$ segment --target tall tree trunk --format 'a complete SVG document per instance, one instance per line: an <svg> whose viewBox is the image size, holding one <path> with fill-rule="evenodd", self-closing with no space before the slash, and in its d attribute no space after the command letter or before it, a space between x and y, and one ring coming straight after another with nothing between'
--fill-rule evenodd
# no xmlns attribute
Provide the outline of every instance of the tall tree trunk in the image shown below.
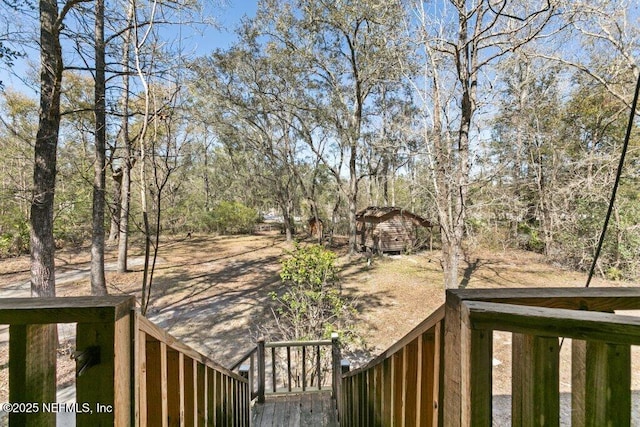
<svg viewBox="0 0 640 427"><path fill-rule="evenodd" d="M112 207L110 208L111 214L110 228L108 240L108 245L115 245L119 237L120 221L121 209L122 179L123 171L121 166L112 172L113 192L113 196Z"/></svg>
<svg viewBox="0 0 640 427"><path fill-rule="evenodd" d="M91 272L91 289L92 295L107 295L104 267L104 257L105 235L104 225L105 209L105 173L106 160L105 155L106 145L105 80L105 52L104 29L104 0L95 0L95 80L94 94L95 108L95 152L93 198L92 223Z"/></svg>
<svg viewBox="0 0 640 427"><path fill-rule="evenodd" d="M33 190L30 212L31 231L30 235L31 293L32 297L55 297L55 249L53 228L57 149L60 120L60 97L63 65L59 34L60 25L58 11L57 0L41 0L39 4L40 20L40 52L41 58L40 81L40 101L39 120L34 152ZM29 348L17 349L12 344L11 352L16 351L26 358L25 365L31 367L23 373L25 382L40 385L27 390L27 395L17 396L10 391L10 401L56 402L56 388L55 384L57 329L55 325L33 325L26 328L26 338L29 342ZM38 421L44 425L55 424L55 414L42 414ZM10 414L10 420L16 415Z"/></svg>
<svg viewBox="0 0 640 427"><path fill-rule="evenodd" d="M40 16L41 34L40 38L41 54L41 64L40 79L41 83L39 121L34 153L33 195L30 212L31 227L30 246L31 270L31 295L37 297L55 297L54 259L55 255L55 246L53 233L54 201L58 136L60 121L60 96L63 64L59 36L57 0L41 0L40 5Z"/></svg>
<svg viewBox="0 0 640 427"><path fill-rule="evenodd" d="M121 273L127 272L128 245L129 229L128 225L129 221L130 202L131 198L130 190L131 186L131 173L132 169L131 158L131 148L129 140L125 148L125 154L127 158L123 171L121 190L121 204L119 226L118 251L117 270Z"/></svg>
<svg viewBox="0 0 640 427"><path fill-rule="evenodd" d="M122 168L121 188L120 203L121 201L119 224L117 271L124 274L127 270L128 247L130 203L131 197L131 175L133 167L133 162L132 143L129 132L129 106L130 66L129 62L131 37L131 29L134 19L133 20L134 7L133 2L129 2L127 21L127 30L124 35L123 49L122 54L122 68L123 81L122 98L121 102L123 114L122 113L121 133L123 140L124 156L124 162Z"/></svg>

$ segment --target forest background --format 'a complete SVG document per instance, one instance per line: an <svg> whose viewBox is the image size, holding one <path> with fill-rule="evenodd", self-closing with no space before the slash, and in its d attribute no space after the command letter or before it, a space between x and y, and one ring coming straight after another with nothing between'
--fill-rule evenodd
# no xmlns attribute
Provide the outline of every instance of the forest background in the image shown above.
<svg viewBox="0 0 640 427"><path fill-rule="evenodd" d="M356 250L355 213L365 206L395 206L415 212L438 225L446 287L457 287L459 263L475 245L497 249L522 248L544 254L550 262L580 270L588 270L594 257L621 153L640 57L640 11L636 1L495 1L491 0L381 1L260 0L255 15L241 20L231 45L208 52L191 44L195 34L216 34L216 4L194 0L1 1L0 62L15 84L3 77L0 116L0 256L11 256L31 251L32 265L53 266L54 248L91 243L93 293L104 294L104 245L119 245L119 270L125 271L130 238L140 238L147 249L142 301L162 233L245 233L266 216L279 216L288 240L294 238L296 219L321 218L329 235L347 235L352 252ZM597 273L610 279L640 279L640 136L634 127L609 230L597 267ZM32 268L32 295L46 295L54 281L47 268ZM43 68L15 66L31 53L40 52Z"/></svg>

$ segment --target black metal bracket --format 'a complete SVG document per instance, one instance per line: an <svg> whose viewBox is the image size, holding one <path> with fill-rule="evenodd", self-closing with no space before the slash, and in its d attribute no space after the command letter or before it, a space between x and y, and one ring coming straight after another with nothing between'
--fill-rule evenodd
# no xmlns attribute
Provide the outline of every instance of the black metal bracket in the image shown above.
<svg viewBox="0 0 640 427"><path fill-rule="evenodd" d="M76 360L76 376L78 377L82 375L87 369L93 366L100 364L101 360L100 353L100 346L89 346L83 351L77 351L72 355L72 359Z"/></svg>

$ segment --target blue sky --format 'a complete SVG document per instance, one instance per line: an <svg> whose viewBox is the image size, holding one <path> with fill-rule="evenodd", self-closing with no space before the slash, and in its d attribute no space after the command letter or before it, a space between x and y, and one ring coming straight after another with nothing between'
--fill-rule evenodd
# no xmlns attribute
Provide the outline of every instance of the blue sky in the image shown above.
<svg viewBox="0 0 640 427"><path fill-rule="evenodd" d="M208 29L201 39L202 46L198 46L198 53L205 53L214 48L223 48L232 44L236 39L234 29L245 15L251 17L255 15L257 6L257 0L227 0L223 6L212 5L208 6L208 12L222 27L220 31L213 29Z"/></svg>
<svg viewBox="0 0 640 427"><path fill-rule="evenodd" d="M257 0L222 0L218 1L204 0L206 16L214 19L220 28L207 27L201 33L184 26L181 33L189 39L190 46L197 55L205 55L215 49L228 47L237 39L234 30L244 15L254 17L257 7ZM35 95L23 82L22 78L33 73L33 68L38 65L38 52L29 49L28 57L16 60L11 74L4 66L0 68L0 79L3 83L5 88L12 88ZM176 31L174 26L170 31Z"/></svg>

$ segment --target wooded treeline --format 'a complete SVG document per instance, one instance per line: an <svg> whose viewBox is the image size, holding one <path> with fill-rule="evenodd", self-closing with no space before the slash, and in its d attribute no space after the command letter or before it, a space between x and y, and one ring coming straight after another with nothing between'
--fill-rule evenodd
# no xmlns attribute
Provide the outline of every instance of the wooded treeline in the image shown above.
<svg viewBox="0 0 640 427"><path fill-rule="evenodd" d="M633 1L525 1L447 0L425 2L410 0L260 0L256 17L246 18L237 29L237 43L199 57L190 49L187 34L196 29L216 33L208 18L212 5L194 0L105 0L103 13L94 0L41 1L30 6L2 0L8 27L24 31L0 36L0 50L10 71L12 59L29 50L44 24L43 6L50 5L52 46L60 44L59 56L42 56L43 64L59 64L60 75L23 77L43 95L54 95L44 83L60 87L59 138L43 148L54 160L55 188L37 190L38 145L52 135L50 122L43 122L44 105L13 86L2 89L0 212L0 255L7 256L31 250L34 264L34 226L33 206L41 206L39 193L53 197L46 213L52 221L51 243L60 246L91 242L97 266L104 244L119 245L119 268L125 272L129 235L140 236L148 251L143 300L148 300L154 255L162 233L210 232L223 233L250 232L263 213L273 212L282 217L287 238L292 240L297 218L320 217L329 233L349 236L350 249L356 250L355 213L370 205L404 207L440 225L446 287L458 286L457 270L467 250L478 244L499 250L515 247L544 253L550 260L572 268L587 269L593 258L620 156L640 57L640 15ZM640 137L634 128L613 218L598 266L599 274L614 279L640 278ZM105 292L99 269L92 278L94 293Z"/></svg>

